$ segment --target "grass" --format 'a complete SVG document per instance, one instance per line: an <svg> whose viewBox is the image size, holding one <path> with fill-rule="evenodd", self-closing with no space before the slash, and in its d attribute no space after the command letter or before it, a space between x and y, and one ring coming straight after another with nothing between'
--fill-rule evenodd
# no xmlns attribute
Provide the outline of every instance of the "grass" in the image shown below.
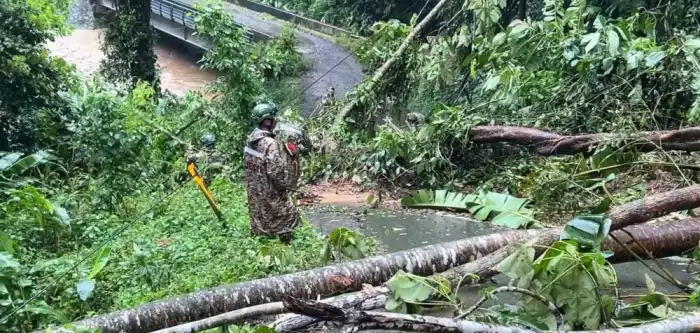
<svg viewBox="0 0 700 333"><path fill-rule="evenodd" d="M248 225L248 211L244 186L222 178L214 182L212 190L226 217L225 227L215 216L203 195L192 181L148 217L138 221L110 243L111 251L107 265L97 277L97 287L87 302L88 309L99 313L136 306L148 302L227 284L282 274L322 266L328 263L320 256L325 243L323 236L312 228L306 220L296 233L290 249L276 239L251 236ZM69 261L88 255L88 249L64 255ZM134 199L149 202L159 196L148 193ZM281 263L274 260L275 255L286 257ZM262 249L272 254L268 257L260 255ZM69 285L78 281L60 281Z"/></svg>

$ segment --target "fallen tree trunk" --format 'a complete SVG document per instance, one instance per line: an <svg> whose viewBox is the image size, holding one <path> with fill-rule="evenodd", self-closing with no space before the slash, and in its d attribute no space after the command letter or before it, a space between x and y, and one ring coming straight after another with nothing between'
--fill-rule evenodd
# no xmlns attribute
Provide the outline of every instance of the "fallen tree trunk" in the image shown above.
<svg viewBox="0 0 700 333"><path fill-rule="evenodd" d="M648 197L620 206L612 208L610 215L612 221L611 230L619 230L631 225L645 222L657 217L663 216L671 212L691 209L700 206L700 184L689 187L663 193ZM499 273L495 268L499 263L519 248L526 241L530 245L534 246L539 256L545 248L558 240L562 229L555 228L543 231L532 239L516 242L500 249L493 253L477 260L441 273L441 275L454 283L470 284L490 278ZM647 249L659 257L674 255L696 246L700 239L693 239L700 236L700 223L698 219L682 221L689 229L680 229L676 226L663 226L669 230L656 230L660 225L646 225L625 229ZM276 321L272 326L279 331L293 331L310 325L315 322L307 317L294 316ZM608 240L605 245L617 254L610 260L620 262L631 260L631 255L619 245ZM641 257L647 257L647 253L638 244L634 243L629 247ZM631 240L629 234L622 232L612 232L617 238L624 242ZM479 276L474 280L467 278L472 275ZM675 241L679 241L679 248L674 247Z"/></svg>
<svg viewBox="0 0 700 333"><path fill-rule="evenodd" d="M520 230L477 237L419 248L300 272L223 286L187 295L150 303L137 307L91 318L75 323L79 327L99 328L105 333L129 332L133 333L150 332L165 328L199 320L246 307L277 301L286 295L302 298L313 298L352 291L360 290L363 284L377 285L386 281L398 271L402 270L425 276L435 274L480 258L510 243L534 236L538 232Z"/></svg>
<svg viewBox="0 0 700 333"><path fill-rule="evenodd" d="M638 255L643 258L648 258L646 250L650 251L656 258L678 255L696 247L700 240L700 218L684 220L677 224L671 223L663 225L659 224L646 224L628 227L624 230L613 231L613 235L619 239ZM451 281L454 287L459 283L464 286L491 278L500 273L494 268L503 260L499 257L486 256L487 257L447 271L438 275ZM376 288L375 294L354 294L346 296L347 300L342 297L337 297L328 303L343 308L355 307L362 310L370 310L385 306L386 299L378 296L390 292L386 287ZM285 332L298 331L318 322L318 320L300 315L295 315L282 318L269 325L278 332ZM635 259L627 250L617 243L608 238L604 246L616 254L608 260L613 263L629 262ZM531 245L540 245L535 247L538 256L544 252L543 246L550 245L559 239L559 233L547 232L545 237L541 237ZM479 279L464 278L475 274ZM636 239L640 243L632 242L632 238Z"/></svg>
<svg viewBox="0 0 700 333"><path fill-rule="evenodd" d="M446 0L440 0L424 18L421 22L417 24L407 36L399 47L385 63L377 70L373 76L367 83L366 90L371 91L374 87L383 77L389 70L403 55L417 35L434 19L442 8L448 1ZM339 128L339 127L350 112L356 107L357 99L350 99L344 107L336 116L333 126L334 131Z"/></svg>
<svg viewBox="0 0 700 333"><path fill-rule="evenodd" d="M434 245L301 272L223 286L187 295L149 303L138 307L98 316L75 323L79 327L100 328L103 333L129 332L133 333L150 332L219 315L239 309L280 300L283 295L312 299L333 294L360 290L364 284L378 285L386 281L400 270L423 276L433 275L479 259L509 244L517 244L524 240L533 238L538 232L518 230ZM693 208L700 206L700 186L692 186L643 199L614 208L610 214L613 221L613 230L619 226L643 222L652 217L665 215L669 212Z"/></svg>
<svg viewBox="0 0 700 333"><path fill-rule="evenodd" d="M643 198L627 204L613 208L609 214L612 221L611 231L623 229L629 226L645 222L672 212L692 209L700 206L700 185L695 185L688 187L662 193L652 196ZM508 256L516 251L525 242L521 241L506 246L478 260L466 264L444 273L449 279L451 275L464 276L470 273L482 276L492 276L496 274L495 267ZM542 232L532 239L526 240L528 244L533 245L541 253L542 249L552 244L558 240L562 229L554 228ZM646 233L637 235L647 241L653 241L657 235ZM622 233L618 236L625 240L629 240L629 235ZM616 246L611 244L611 240L607 240L606 246ZM649 246L661 246L662 244L654 243ZM637 244L631 247L637 251ZM618 256L624 256L620 252Z"/></svg>
<svg viewBox="0 0 700 333"><path fill-rule="evenodd" d="M563 135L531 128L508 126L475 126L469 129L469 139L475 143L490 143L505 142L520 145L533 146L538 154L547 156L552 155L571 155L588 152L599 144L609 140L623 138L619 135L607 133L572 135ZM634 147L643 152L653 151L657 149L688 151L700 151L700 127L691 127L679 130L652 132L642 132L630 140Z"/></svg>
<svg viewBox="0 0 700 333"><path fill-rule="evenodd" d="M438 333L534 333L539 332L523 328L486 324L473 321L427 316L380 312L360 312L347 312L341 317L336 320L346 325L351 325L358 330L379 330ZM668 333L697 332L696 328L700 325L700 312L688 315L650 324L637 327L632 327L594 331L577 331L577 333ZM305 315L316 315L312 312L307 313L293 309Z"/></svg>

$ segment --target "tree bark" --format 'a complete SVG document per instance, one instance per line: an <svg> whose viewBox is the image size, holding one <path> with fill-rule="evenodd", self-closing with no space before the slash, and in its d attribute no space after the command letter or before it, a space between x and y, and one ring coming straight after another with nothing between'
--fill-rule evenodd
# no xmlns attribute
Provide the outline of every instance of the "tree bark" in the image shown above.
<svg viewBox="0 0 700 333"><path fill-rule="evenodd" d="M652 224L646 224L629 227L625 229L631 235L657 258L672 256L680 254L696 247L700 239L700 219L684 219L682 223ZM511 251L518 248L509 246L486 257L438 274L452 282L453 287L470 285L500 274L495 268L508 255L496 255L507 249ZM384 306L388 289L384 287L375 288L375 294L354 294L336 298L330 304L346 309L352 307L361 310L373 310ZM280 332L289 332L301 330L319 321L302 315L294 315L279 319L269 326ZM550 229L528 245L535 245L536 257L544 252L544 247L549 246L559 239L560 229ZM616 254L608 259L612 263L619 263L633 261L634 257L621 246L612 240L606 240L605 247ZM646 251L636 243L631 241L631 237L623 231L619 230L612 233L643 259L648 257ZM472 275L477 275L478 279L467 278ZM378 295L385 295L381 299Z"/></svg>
<svg viewBox="0 0 700 333"><path fill-rule="evenodd" d="M376 83L380 81L389 70L403 55L413 40L437 15L442 8L448 1L446 0L440 0L426 16L422 21L415 26L399 47L385 63L377 70L373 76L367 83L367 90L371 91ZM342 110L337 114L333 125L333 129L337 129L341 125L345 118L356 106L356 99L349 100Z"/></svg>
<svg viewBox="0 0 700 333"><path fill-rule="evenodd" d="M363 284L378 285L388 280L398 271L402 270L424 276L435 274L480 258L510 243L534 236L537 232L533 230L520 230L477 237L419 248L361 260L328 266L312 270L223 286L187 295L149 303L138 307L98 316L75 323L75 325L91 328L99 328L105 333L129 332L134 333L149 332L207 318L235 310L256 305L278 301L285 295L301 298L315 299L318 295L322 296L360 290Z"/></svg>
<svg viewBox="0 0 700 333"><path fill-rule="evenodd" d="M537 332L528 329L487 324L473 321L427 316L380 312L357 312L346 314L345 318L340 320L343 324L352 325L359 330L383 330L396 331L442 333L533 333ZM594 331L577 331L577 333L667 333L696 332L696 328L700 323L700 313L694 313L689 315L641 326Z"/></svg>
<svg viewBox="0 0 700 333"><path fill-rule="evenodd" d="M228 285L173 298L149 303L138 307L99 316L74 323L89 328L101 328L103 333L128 332L132 333L149 332L211 317L243 308L278 301L285 295L301 298L314 299L319 296L360 290L364 284L378 285L390 279L397 271L402 270L418 275L427 276L443 272L451 268L469 263L486 256L480 262L492 257L487 255L509 244L517 244L526 239L533 239L539 232L532 230L519 230L434 245L296 273ZM700 185L656 195L614 208L610 214L613 221L612 230L631 224L643 222L655 216L662 216L672 211L694 208L700 206ZM544 231L538 234L549 233L557 236L559 231Z"/></svg>
<svg viewBox="0 0 700 333"><path fill-rule="evenodd" d="M530 128L509 126L474 126L469 131L470 141L477 143L487 143L506 142L519 145L533 146L538 154L547 156L552 155L571 155L588 152L602 142L622 137L616 134L605 133L572 135L562 135ZM660 148L667 150L694 151L700 150L700 127L692 127L673 131L639 132L632 142L637 149L643 152L653 151Z"/></svg>

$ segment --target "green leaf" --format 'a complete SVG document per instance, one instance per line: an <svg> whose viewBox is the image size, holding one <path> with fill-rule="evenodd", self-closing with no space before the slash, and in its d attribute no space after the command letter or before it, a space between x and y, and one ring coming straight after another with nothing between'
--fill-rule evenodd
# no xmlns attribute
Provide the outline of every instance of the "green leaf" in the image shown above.
<svg viewBox="0 0 700 333"><path fill-rule="evenodd" d="M255 333L276 333L276 330L270 327L260 325L262 326L258 326L252 331Z"/></svg>
<svg viewBox="0 0 700 333"><path fill-rule="evenodd" d="M402 199L401 202L402 207L413 208L424 208L451 209L464 210L466 209L467 195L455 192L449 192L445 190L439 190L435 191L427 190L419 190L416 194Z"/></svg>
<svg viewBox="0 0 700 333"><path fill-rule="evenodd" d="M360 259L365 258L365 256L363 252L356 246L352 245L347 245L340 248L340 252L352 260L356 260Z"/></svg>
<svg viewBox="0 0 700 333"><path fill-rule="evenodd" d="M17 161L12 165L5 171L11 175L18 175L23 173L30 169L35 167L40 164L47 162L50 155L45 152L41 151L23 158Z"/></svg>
<svg viewBox="0 0 700 333"><path fill-rule="evenodd" d="M84 301L88 299L92 292L94 291L96 282L95 280L82 280L76 284L76 287L80 300Z"/></svg>
<svg viewBox="0 0 700 333"><path fill-rule="evenodd" d="M416 281L413 278L402 271L399 271L388 281L385 284L392 292L394 296L399 297L397 298L408 303L417 303L423 302L429 299L432 293L432 289L424 283Z"/></svg>
<svg viewBox="0 0 700 333"><path fill-rule="evenodd" d="M426 285L421 283L417 283L414 288L401 288L396 291L397 296L398 296L405 301L411 303L423 302L429 299L432 293L432 289Z"/></svg>
<svg viewBox="0 0 700 333"><path fill-rule="evenodd" d="M14 242L10 239L9 235L3 232L0 232L0 252L6 252L11 255L14 254L15 250L14 246L15 246Z"/></svg>
<svg viewBox="0 0 700 333"><path fill-rule="evenodd" d="M333 255L332 252L332 248L330 243L326 242L326 243L322 248L321 253L321 257L325 260L323 261L328 261L332 260Z"/></svg>
<svg viewBox="0 0 700 333"><path fill-rule="evenodd" d="M93 262L93 266L87 279L92 279L96 277L104 268L109 260L109 255L112 248L105 246L98 252Z"/></svg>
<svg viewBox="0 0 700 333"><path fill-rule="evenodd" d="M654 282L645 272L644 277L645 275L646 286L649 293L655 293L656 291L656 287Z"/></svg>
<svg viewBox="0 0 700 333"><path fill-rule="evenodd" d="M696 39L690 39L685 41L683 46L684 50L684 52L688 54L690 56L698 57L700 55L696 54L700 48L700 39L694 38Z"/></svg>
<svg viewBox="0 0 700 333"><path fill-rule="evenodd" d="M483 85L483 90L487 91L491 91L497 88L500 82L500 75L492 75Z"/></svg>
<svg viewBox="0 0 700 333"><path fill-rule="evenodd" d="M606 197L590 212L593 214L603 214L609 211L610 207L613 203L611 198L607 197Z"/></svg>
<svg viewBox="0 0 700 333"><path fill-rule="evenodd" d="M39 305L29 305L18 311L18 313L22 313L27 312L35 314L44 314L48 315L57 320L63 324L70 322L67 316L61 312L57 310L53 309L53 308L46 304L41 304Z"/></svg>
<svg viewBox="0 0 700 333"><path fill-rule="evenodd" d="M70 225L71 220L66 210L62 207L54 205L53 207L53 211L55 215L59 218L59 220L62 225Z"/></svg>
<svg viewBox="0 0 700 333"><path fill-rule="evenodd" d="M17 261L13 260L12 256L9 254L4 252L0 252L0 268L16 268L20 267L20 265Z"/></svg>
<svg viewBox="0 0 700 333"><path fill-rule="evenodd" d="M527 226L533 220L534 212L526 206L530 203L527 199L518 198L507 194L482 191L478 196L470 195L466 197L466 205L475 218L482 221L492 218L494 224L505 226L511 228L518 228Z"/></svg>
<svg viewBox="0 0 700 333"><path fill-rule="evenodd" d="M599 249L604 240L607 238L611 224L611 220L607 214L583 214L577 216L566 224L560 238L562 240L572 239L577 241L581 246L594 249Z"/></svg>
<svg viewBox="0 0 700 333"><path fill-rule="evenodd" d="M663 304L655 307L651 307L651 305L648 309L649 313L659 318L665 318L672 314L673 312L667 305Z"/></svg>
<svg viewBox="0 0 700 333"><path fill-rule="evenodd" d="M619 37L617 33L614 29L611 29L607 30L607 38L608 52L611 57L615 57L620 54L618 50L620 45L620 41Z"/></svg>
<svg viewBox="0 0 700 333"><path fill-rule="evenodd" d="M655 67L659 62L665 58L665 53L662 51L657 51L648 55L645 59L645 63L646 67Z"/></svg>
<svg viewBox="0 0 700 333"><path fill-rule="evenodd" d="M596 33L592 33L584 35L582 39L581 44L586 44L585 49L584 47L585 53L589 53L594 48L598 45L600 38L600 33L598 32L594 32Z"/></svg>
<svg viewBox="0 0 700 333"><path fill-rule="evenodd" d="M626 58L626 70L628 71L636 69L639 67L639 62L642 56L642 54L638 51L631 51L627 53Z"/></svg>
<svg viewBox="0 0 700 333"><path fill-rule="evenodd" d="M387 311L401 313L406 313L406 305L404 302L393 297L389 298L387 298L387 300L385 304L385 308Z"/></svg>
<svg viewBox="0 0 700 333"><path fill-rule="evenodd" d="M535 253L534 248L527 246L523 246L509 256L498 264L497 270L512 279L516 279L524 277L533 270L533 265Z"/></svg>
<svg viewBox="0 0 700 333"><path fill-rule="evenodd" d="M633 89L630 92L628 96L630 100L630 102L634 105L644 105L642 90L642 87L640 83L636 83L638 84L635 84Z"/></svg>
<svg viewBox="0 0 700 333"><path fill-rule="evenodd" d="M21 153L11 153L4 155L0 160L0 172L1 172L6 170L16 162L22 155Z"/></svg>

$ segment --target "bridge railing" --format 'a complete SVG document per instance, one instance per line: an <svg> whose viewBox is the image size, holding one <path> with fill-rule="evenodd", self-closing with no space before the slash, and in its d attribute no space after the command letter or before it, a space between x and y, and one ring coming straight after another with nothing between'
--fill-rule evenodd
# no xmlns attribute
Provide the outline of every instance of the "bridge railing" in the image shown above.
<svg viewBox="0 0 700 333"><path fill-rule="evenodd" d="M189 4L174 0L151 0L151 5L150 5L152 13L157 15L170 21L178 24L184 26L183 38L187 40L188 32L195 32L195 18L199 13L199 11ZM117 0L101 0L100 2L106 7L115 10L117 7ZM253 41L253 32L252 32L244 26L237 24L236 25L245 31L246 36L249 41Z"/></svg>
<svg viewBox="0 0 700 333"><path fill-rule="evenodd" d="M177 1L169 0L151 0L151 9L153 13L158 15L171 21L182 25L190 29L195 30L195 16L200 13L191 5ZM236 24L239 28L243 29L248 40L252 40L253 36L252 32L242 25Z"/></svg>

